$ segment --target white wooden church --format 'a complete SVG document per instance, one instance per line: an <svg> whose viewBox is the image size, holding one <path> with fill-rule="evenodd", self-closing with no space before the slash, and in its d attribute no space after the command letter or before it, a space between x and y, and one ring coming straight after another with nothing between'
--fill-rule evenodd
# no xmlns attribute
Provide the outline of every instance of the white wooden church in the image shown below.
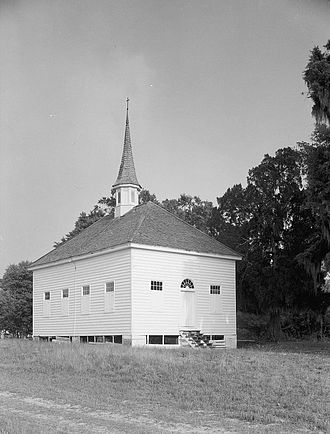
<svg viewBox="0 0 330 434"><path fill-rule="evenodd" d="M132 150L127 106L125 135L122 157L118 176L113 186L116 198L115 218L105 216L70 240L43 256L32 264L33 276L33 334L35 339L66 339L83 342L104 342L125 343L133 345L172 345L189 344L193 346L217 345L236 348L236 313L235 262L241 258L236 252L178 218L152 202L139 205L139 194L141 187L136 176Z"/></svg>

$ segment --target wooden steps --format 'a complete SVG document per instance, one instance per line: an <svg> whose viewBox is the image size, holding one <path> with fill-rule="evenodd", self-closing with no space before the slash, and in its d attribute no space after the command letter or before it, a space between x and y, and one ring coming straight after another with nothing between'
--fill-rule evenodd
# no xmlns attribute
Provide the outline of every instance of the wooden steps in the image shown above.
<svg viewBox="0 0 330 434"><path fill-rule="evenodd" d="M180 331L179 332L179 341L180 345L185 346L189 346L196 349L197 348L215 348L220 347L220 343L216 342L215 341L216 346L211 342L210 341L208 337L202 334L200 330L182 330ZM223 348L224 346L225 348L225 340L220 342L224 344Z"/></svg>

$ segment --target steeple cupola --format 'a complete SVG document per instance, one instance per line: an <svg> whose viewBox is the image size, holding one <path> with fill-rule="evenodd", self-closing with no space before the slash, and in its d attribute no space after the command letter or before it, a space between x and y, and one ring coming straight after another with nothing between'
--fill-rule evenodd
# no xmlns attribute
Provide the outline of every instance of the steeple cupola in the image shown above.
<svg viewBox="0 0 330 434"><path fill-rule="evenodd" d="M127 102L126 113L126 122L124 142L122 157L118 175L113 187L115 190L116 205L115 210L115 217L120 217L126 213L135 206L138 205L139 199L139 194L141 187L137 180L134 163L131 144L129 123L128 110L129 99L127 97L126 104Z"/></svg>

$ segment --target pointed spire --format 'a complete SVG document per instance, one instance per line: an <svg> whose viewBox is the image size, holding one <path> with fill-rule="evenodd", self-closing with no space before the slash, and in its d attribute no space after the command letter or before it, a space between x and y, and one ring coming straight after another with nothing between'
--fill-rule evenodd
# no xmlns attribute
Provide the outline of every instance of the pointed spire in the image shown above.
<svg viewBox="0 0 330 434"><path fill-rule="evenodd" d="M122 157L118 175L116 181L113 186L114 187L124 184L131 184L136 185L140 188L136 175L131 144L130 133L128 112L128 108L129 98L127 98L126 103L127 103L126 112L126 122L124 142Z"/></svg>

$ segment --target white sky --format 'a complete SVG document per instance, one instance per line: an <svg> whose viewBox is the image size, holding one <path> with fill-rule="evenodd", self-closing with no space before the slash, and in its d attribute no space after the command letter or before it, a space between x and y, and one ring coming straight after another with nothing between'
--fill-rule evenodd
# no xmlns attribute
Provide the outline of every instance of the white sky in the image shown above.
<svg viewBox="0 0 330 434"><path fill-rule="evenodd" d="M53 244L72 228L81 211L89 211L101 196L109 195L119 169L124 133L126 96L130 97L130 120L132 143L137 175L141 185L157 195L159 199L176 198L183 192L213 201L236 183L245 183L248 169L259 164L265 153L273 154L279 147L294 146L297 141L308 140L313 128L311 101L301 94L306 91L301 75L313 45L324 45L329 38L330 2L314 0L232 0L142 0L136 1L114 0L0 0L0 7L0 162L1 207L0 222L0 276L10 263L36 259L52 249Z"/></svg>

